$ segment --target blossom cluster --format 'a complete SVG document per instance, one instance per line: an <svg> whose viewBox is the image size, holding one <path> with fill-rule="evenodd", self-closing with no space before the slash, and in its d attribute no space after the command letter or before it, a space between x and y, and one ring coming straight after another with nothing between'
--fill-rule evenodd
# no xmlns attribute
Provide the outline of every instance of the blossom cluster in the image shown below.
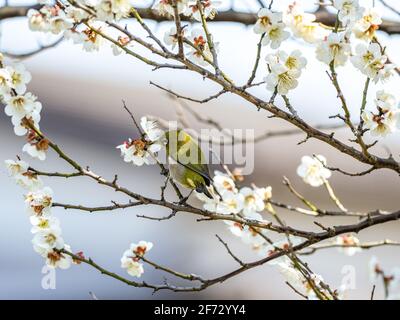
<svg viewBox="0 0 400 320"><path fill-rule="evenodd" d="M46 152L48 148L48 141L40 136L33 128L39 129L40 115L42 108L42 104L38 101L36 96L27 91L27 85L31 80L31 74L25 68L23 64L15 63L5 66L4 64L3 57L0 57L0 99L5 106L4 112L9 116L14 127L15 134L19 136L26 136L27 142L23 147L23 151L35 158L42 160L46 159Z"/></svg>
<svg viewBox="0 0 400 320"><path fill-rule="evenodd" d="M335 0L331 5L336 9L339 22L338 28L330 29L315 22L315 15L304 12L298 1L288 6L286 12L274 12L269 9L264 8L259 11L257 21L254 27L254 33L263 35L262 44L268 45L273 49L279 49L283 42L290 37L290 31L294 38L299 38L316 46L316 58L327 65L336 67L345 65L350 58L352 64L375 83L384 82L392 76L395 65L389 62L383 48L376 42L376 33L382 21L380 12L374 8L365 8L361 7L358 0ZM303 57L301 65L291 68L284 64L285 59L275 59L282 54L289 55L281 50L276 53L269 54L266 58L269 73L265 78L268 90L284 95L297 87L299 78L306 62Z"/></svg>
<svg viewBox="0 0 400 320"><path fill-rule="evenodd" d="M34 250L45 259L47 265L51 267L65 269L69 268L72 262L71 256L59 251L64 250L71 252L70 246L65 243L62 237L62 233L59 220L51 214L51 209L53 201L53 191L48 187L44 187L41 180L34 171L30 170L29 164L24 161L20 160L15 161L6 159L5 164L9 174L16 182L20 186L29 191L25 196L25 202L27 210L30 216L30 221L32 225L31 231L34 236L32 242Z"/></svg>
<svg viewBox="0 0 400 320"><path fill-rule="evenodd" d="M221 2L217 0L200 0L201 8L198 5L196 0L177 0L177 10L178 14L182 14L195 20L201 22L202 20L201 9L205 20L206 19L213 19L217 13L217 9ZM162 15L166 15L175 16L174 1L172 0L156 0L152 8Z"/></svg>
<svg viewBox="0 0 400 320"><path fill-rule="evenodd" d="M122 144L116 147L121 150L121 154L125 162L130 162L137 166L141 166L146 163L147 165L156 163L156 155L161 149L164 143L163 138L165 133L158 127L156 122L152 120L148 120L147 117L142 117L140 123L143 133L141 138L133 140L129 139Z"/></svg>
<svg viewBox="0 0 400 320"><path fill-rule="evenodd" d="M137 244L132 243L129 249L124 252L121 261L121 267L125 269L129 275L136 277L140 277L144 272L143 264L139 262L143 256L149 251L150 251L153 246L152 242L141 241Z"/></svg>

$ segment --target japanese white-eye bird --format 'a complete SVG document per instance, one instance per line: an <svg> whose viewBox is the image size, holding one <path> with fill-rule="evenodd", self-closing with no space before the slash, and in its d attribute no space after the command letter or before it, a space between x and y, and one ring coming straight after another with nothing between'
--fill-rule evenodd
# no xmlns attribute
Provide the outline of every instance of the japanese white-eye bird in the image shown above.
<svg viewBox="0 0 400 320"><path fill-rule="evenodd" d="M183 186L190 189L195 190L200 193L204 193L207 197L212 198L212 196L208 188L211 186L212 182L205 156L195 140L188 134L182 130L173 130L165 132L166 144L166 152L168 157L170 174L173 179L178 183Z"/></svg>

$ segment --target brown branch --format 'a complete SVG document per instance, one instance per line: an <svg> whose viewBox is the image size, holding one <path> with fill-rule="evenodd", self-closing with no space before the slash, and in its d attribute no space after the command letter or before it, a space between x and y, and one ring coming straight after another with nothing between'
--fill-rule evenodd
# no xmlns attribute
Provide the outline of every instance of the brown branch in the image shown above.
<svg viewBox="0 0 400 320"><path fill-rule="evenodd" d="M38 10L43 6L41 5L35 5L31 6L4 6L0 8L0 20L9 19L7 18L23 17L27 15L27 13L30 9L34 9Z"/></svg>
<svg viewBox="0 0 400 320"><path fill-rule="evenodd" d="M240 23L246 25L254 25L257 20L257 15L254 13L235 11L231 9L226 11L220 11L211 22L233 22ZM159 15L153 10L149 8L137 8L137 11L143 19L149 19L158 22L169 21L168 17ZM316 16L316 21L325 25L332 27L335 25L336 16L325 10L319 10L313 14L317 15ZM400 33L400 23L392 20L384 19L382 24L380 26L379 30L389 34L396 34ZM192 21L187 17L182 17L182 21Z"/></svg>

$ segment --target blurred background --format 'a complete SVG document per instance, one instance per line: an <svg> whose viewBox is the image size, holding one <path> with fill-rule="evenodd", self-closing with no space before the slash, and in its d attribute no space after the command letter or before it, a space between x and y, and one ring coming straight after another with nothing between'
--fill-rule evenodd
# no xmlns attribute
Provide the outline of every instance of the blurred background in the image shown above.
<svg viewBox="0 0 400 320"><path fill-rule="evenodd" d="M69 154L82 164L109 179L118 174L122 185L148 196L158 197L163 180L157 167L149 166L140 168L124 163L115 147L128 138L135 137L136 132L122 107L121 99L125 100L137 118L148 114L171 120L176 118L174 104L163 92L149 84L150 80L188 96L201 99L217 92L219 87L190 72L162 70L156 71L128 56L114 57L107 45L97 53L86 53L66 40L56 47L32 56L23 61L33 77L28 90L38 96L43 105L41 128ZM84 265L75 266L65 271L57 270L56 290L45 290L41 287L43 259L32 250L29 218L24 207L23 191L8 177L3 165L0 170L1 229L0 234L0 299L90 299L90 291L100 299L154 299L161 298L202 299L298 299L297 295L286 285L276 269L270 266L259 267L199 293L175 293L164 291L152 295L151 290L131 288ZM92 213L54 209L54 214L61 220L64 237L75 252L82 251L103 266L124 275L125 271L120 268L120 258L131 242L142 240L152 241L154 246L149 257L154 261L187 273L196 273L210 279L238 267L214 236L219 234L244 261L253 261L259 257L231 234L222 222L196 222L196 216L180 213L170 220L159 222L136 218L137 213L163 217L168 211L155 207L140 207L111 212ZM245 183L272 187L275 200L301 206L282 184L282 176L288 176L299 191L322 208L334 209L324 189L316 189L306 185L295 174L302 155L324 154L330 165L352 171L360 171L366 167L315 140L297 145L305 136L300 134L288 137L274 138L258 143L255 147L253 174L245 177ZM335 124L328 117L338 112L339 106L323 65L314 59L314 47L290 39L282 48L288 50L299 48L309 61L297 89L290 94L293 104L303 118L313 124ZM368 299L372 288L368 275L368 260L375 254L387 269L400 265L399 249L394 247L370 249L349 258L335 249L324 250L305 258L315 272L320 273L333 288L340 287L343 265L354 266L356 271L356 289L349 291L348 298ZM352 178L334 173L331 182L342 202L350 209L360 211L377 209L398 210L400 179L391 172L381 170L364 177ZM237 23L211 22L211 30L220 43L220 66L238 83L246 81L252 69L258 38L249 27ZM267 130L291 129L285 122L266 118L268 114L255 108L237 97L228 94L203 105L190 104L202 116L210 116L226 128L250 128L260 135ZM123 197L82 178L66 179L43 179L55 191L55 201L89 206L108 205L112 199L123 201ZM1 49L8 52L21 53L35 49L39 43L52 42L49 36L30 32L25 18L3 20L1 26ZM24 140L14 135L9 118L3 114L0 118L0 159L13 159L19 154L34 167L46 171L69 171L68 167L50 151L45 162L33 161L21 152ZM339 74L344 92L355 114L361 100L363 78L349 63ZM386 238L400 241L398 221L361 232L359 236L364 242ZM313 220L298 214L279 211L287 223L298 228L314 230ZM379 33L380 40L388 46L388 53L393 61L400 62L399 36ZM394 133L374 149L377 154L387 155L389 149L398 159L399 149L399 135ZM145 265L144 280L161 284L165 275ZM256 0L235 1L236 10L256 11ZM162 36L172 23L149 23L157 35ZM399 80L396 76L384 87L399 97ZM354 219L324 218L322 223L336 225L358 221ZM263 87L252 89L260 97L267 100L271 94ZM337 137L345 140L349 137L346 129L337 131ZM373 85L368 105L372 106L375 91L382 87ZM31 1L8 1L10 5L35 4ZM188 116L194 129L203 128L192 117ZM313 10L315 1L303 1L308 9ZM385 10L385 18L397 19L390 11ZM258 79L262 79L265 67L262 63ZM375 297L382 297L382 289L379 285ZM291 1L280 1L274 9L287 4ZM392 4L400 8L398 1L388 1ZM168 192L169 199L173 199L173 192Z"/></svg>

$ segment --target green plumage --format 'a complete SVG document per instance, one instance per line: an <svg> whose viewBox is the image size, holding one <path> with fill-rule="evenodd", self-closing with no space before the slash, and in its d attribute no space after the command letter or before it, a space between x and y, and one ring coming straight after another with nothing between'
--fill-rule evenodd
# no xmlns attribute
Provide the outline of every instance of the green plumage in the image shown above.
<svg viewBox="0 0 400 320"><path fill-rule="evenodd" d="M205 156L195 140L188 134L182 130L172 130L165 133L165 135L167 142L166 148L169 159L169 166L171 175L174 180L186 188L192 189L205 194L210 197L211 196L207 188L211 185L212 179L210 176L208 167Z"/></svg>

